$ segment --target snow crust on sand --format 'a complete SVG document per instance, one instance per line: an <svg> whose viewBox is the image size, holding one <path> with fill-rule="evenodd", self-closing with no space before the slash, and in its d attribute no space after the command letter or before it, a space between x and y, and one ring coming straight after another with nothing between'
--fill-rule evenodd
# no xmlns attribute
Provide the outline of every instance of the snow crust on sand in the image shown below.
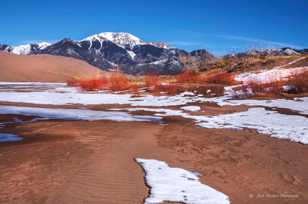
<svg viewBox="0 0 308 204"><path fill-rule="evenodd" d="M125 104L133 106L143 106L162 107L184 105L196 102L211 102L216 103L221 106L228 105L236 106L237 105L260 106L275 108L284 108L296 111L302 114L308 114L308 97L299 98L298 100L277 99L269 100L233 100L235 94L231 87L226 87L224 96L212 98L208 98L197 95L191 92L186 92L173 96L161 96L145 95L137 97L133 97L132 94L120 94L104 92L82 92L74 87L68 87L60 83L44 83L36 82L14 83L1 82L0 87L1 91L1 86L8 85L13 86L14 90L5 90L0 92L0 101L11 102L16 102L38 104L63 105L70 104L82 104L86 105L105 104ZM15 88L21 88L21 86L25 86L27 88L48 89L44 91L24 92L16 92Z"/></svg>
<svg viewBox="0 0 308 204"><path fill-rule="evenodd" d="M214 116L196 115L191 115L180 110L147 108L129 108L128 111L138 111L142 110L146 111L155 112L157 116L179 116L188 119L194 120L196 124L202 127L209 128L223 128L240 129L247 128L254 129L260 133L269 135L276 138L283 139L288 139L295 142L299 142L304 144L308 144L308 119L302 116L290 115L281 114L275 111L266 110L263 108L251 108L247 111L235 113L227 114L223 114Z"/></svg>
<svg viewBox="0 0 308 204"><path fill-rule="evenodd" d="M200 126L208 128L231 128L240 129L247 128L256 129L258 133L267 134L275 138L284 139L288 139L295 142L299 142L304 144L308 144L308 119L302 116L290 115L281 114L275 111L269 111L262 108L252 108L247 111L243 112L229 114L225 114L209 117L203 122L198 123Z"/></svg>
<svg viewBox="0 0 308 204"><path fill-rule="evenodd" d="M174 96L157 96L147 95L133 98L131 94L128 94L100 93L82 93L70 92L69 89L65 89L65 92L54 92L50 91L34 92L14 92L8 91L0 92L0 101L13 102L17 102L37 104L63 105L68 104L82 104L86 105L103 104L128 104L134 106L169 106L184 105L190 102L194 102L198 100L198 98L194 96L185 96L185 97L181 94Z"/></svg>
<svg viewBox="0 0 308 204"><path fill-rule="evenodd" d="M42 108L32 107L10 106L0 106L0 114L24 115L29 116L35 116L44 118L49 119L54 119L77 120L85 120L90 121L101 120L124 121L157 121L161 119L160 117L156 116L134 116L130 114L124 112L108 111L98 111L83 109L64 109Z"/></svg>
<svg viewBox="0 0 308 204"><path fill-rule="evenodd" d="M198 175L195 173L179 168L175 168L169 167L166 162L156 160L146 159L137 158L136 160L143 168L145 172L145 179L147 184L151 188L149 197L145 200L144 204L149 204L160 203L164 201L182 202L188 204L229 204L230 202L228 196L214 189L207 185L200 182Z"/></svg>
<svg viewBox="0 0 308 204"><path fill-rule="evenodd" d="M37 86L46 85L59 86L63 86L67 84L65 83L61 83L45 82L2 82L4 81L0 82L0 85L32 85Z"/></svg>
<svg viewBox="0 0 308 204"><path fill-rule="evenodd" d="M202 109L198 106L184 106L180 108L183 110L194 112L200 111Z"/></svg>
<svg viewBox="0 0 308 204"><path fill-rule="evenodd" d="M0 133L0 143L3 142L15 142L20 141L24 138L18 136L14 134L4 133Z"/></svg>
<svg viewBox="0 0 308 204"><path fill-rule="evenodd" d="M149 121L158 120L162 117L167 116L179 116L184 118L193 120L201 126L211 128L252 128L261 133L268 134L274 137L288 139L306 144L308 144L307 138L308 134L306 126L308 127L307 117L295 115L287 115L257 107L283 108L292 110L304 115L308 115L308 97L299 98L296 100L278 99L268 100L233 100L233 96L232 87L226 87L225 95L220 97L210 98L203 97L190 92L186 92L173 96L158 96L146 95L134 97L130 94L120 94L101 92L81 92L72 87L67 87L62 84L55 85L51 83L50 88L46 91L30 92L0 91L0 101L39 104L64 105L67 104L82 104L86 105L97 104L127 104L135 107L124 110L133 111L142 110L155 112L155 116L133 116L123 112L110 112L74 109L51 109L22 107L0 106L0 114L26 114L34 116L59 119L82 120L108 120L131 121ZM184 105L195 102L212 102L222 106L225 105L246 105L251 106L249 110L245 112L214 116L196 115L188 114L192 110L191 106L186 106L187 112L175 107L168 109L164 107L173 106ZM41 88L43 85L37 82L36 86Z"/></svg>
<svg viewBox="0 0 308 204"><path fill-rule="evenodd" d="M229 100L219 104L222 105L240 105L257 106L261 106L273 108L281 108L288 109L299 112L299 113L308 115L308 97L304 97L297 100L278 99L268 100L253 100L249 99L243 100Z"/></svg>
<svg viewBox="0 0 308 204"><path fill-rule="evenodd" d="M233 99L235 95L238 95L232 89L232 87L225 87L225 95L220 97L210 98L205 98L201 100L204 102L211 102L215 103L220 106L230 105L233 106L243 105L252 106L260 106L272 108L280 108L292 110L298 112L298 113L308 115L308 97L295 98L297 100L281 99L264 100L258 99L259 100L253 99Z"/></svg>
<svg viewBox="0 0 308 204"><path fill-rule="evenodd" d="M58 83L22 82L13 83L7 82L0 83L0 100L0 101L11 102L16 102L38 104L60 105L73 104L95 105L96 104L126 104L134 106L169 106L184 105L191 102L196 102L201 100L201 96L195 96L195 94L191 92L186 92L173 96L160 96L146 95L135 97L131 94L126 94L110 93L105 91L91 92L83 92L74 87L69 87L62 83ZM18 92L18 89L22 89L27 87L27 92ZM5 90L1 90L3 86Z"/></svg>

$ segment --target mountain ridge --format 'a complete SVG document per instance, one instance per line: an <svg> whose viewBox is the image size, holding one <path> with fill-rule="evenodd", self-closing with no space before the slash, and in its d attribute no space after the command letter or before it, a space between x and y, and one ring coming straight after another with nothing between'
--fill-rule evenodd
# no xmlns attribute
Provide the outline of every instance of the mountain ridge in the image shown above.
<svg viewBox="0 0 308 204"><path fill-rule="evenodd" d="M135 36L129 33L121 32L103 32L92 35L80 40L74 40L67 38L61 40L54 43L42 42L23 45L13 47L8 45L0 45L0 51L10 52L19 55L27 55L46 54L70 57L82 60L103 70L113 70L117 68L126 73L131 74L145 74L149 73L164 74L176 74L180 72L190 64L200 64L206 62L210 62L218 58L204 49L195 50L190 52L181 49L169 47L166 43L160 42L146 42ZM234 56L249 55L253 56L264 55L297 55L302 51L291 48L276 48L274 49L257 49L229 55Z"/></svg>

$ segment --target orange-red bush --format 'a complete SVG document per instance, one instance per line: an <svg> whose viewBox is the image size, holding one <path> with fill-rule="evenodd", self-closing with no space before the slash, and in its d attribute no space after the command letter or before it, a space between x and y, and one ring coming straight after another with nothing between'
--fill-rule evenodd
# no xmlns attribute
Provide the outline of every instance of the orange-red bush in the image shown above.
<svg viewBox="0 0 308 204"><path fill-rule="evenodd" d="M308 71L304 72L297 74L294 75L289 78L286 83L288 85L292 85L296 87L298 92L308 92Z"/></svg>
<svg viewBox="0 0 308 204"><path fill-rule="evenodd" d="M110 77L109 84L109 88L113 91L122 91L127 90L132 86L128 78L123 74L119 72L113 72Z"/></svg>
<svg viewBox="0 0 308 204"><path fill-rule="evenodd" d="M186 70L176 76L176 81L179 83L197 83L199 80L199 75L196 71L190 70Z"/></svg>
<svg viewBox="0 0 308 204"><path fill-rule="evenodd" d="M152 88L156 88L155 87L160 85L160 83L159 76L155 75L146 75L144 78L144 82L146 87Z"/></svg>
<svg viewBox="0 0 308 204"><path fill-rule="evenodd" d="M229 85L233 85L237 83L235 79L234 80L234 75L225 71L217 71L219 72L210 73L203 77L202 77L201 81L203 82L217 84Z"/></svg>
<svg viewBox="0 0 308 204"><path fill-rule="evenodd" d="M279 81L275 81L275 82L260 84L261 83L252 82L246 85L242 86L242 90L248 90L249 88L251 92L255 94L265 94L269 93L278 95L282 93L282 87L284 83L285 82Z"/></svg>
<svg viewBox="0 0 308 204"><path fill-rule="evenodd" d="M294 93L301 93L308 92L308 71L302 73L296 74L284 80L274 81L275 82L260 84L261 83L252 82L248 84L241 87L241 90L246 91L249 89L255 94L271 94L280 95L285 91L283 88L284 85L288 85L294 87Z"/></svg>
<svg viewBox="0 0 308 204"><path fill-rule="evenodd" d="M72 79L71 79L66 82L67 85L70 86L79 86L79 79L74 79L76 78Z"/></svg>
<svg viewBox="0 0 308 204"><path fill-rule="evenodd" d="M108 79L104 76L96 76L92 78L83 78L85 79L80 78L78 79L74 79L67 81L67 84L70 86L78 86L82 89L87 91L91 91L100 90L106 88L107 88L108 83Z"/></svg>
<svg viewBox="0 0 308 204"><path fill-rule="evenodd" d="M155 89L151 90L152 92L153 93L159 95L160 95L162 91L163 92L170 95L174 95L180 93L182 91L182 87L176 84L161 84L157 86L156 85Z"/></svg>

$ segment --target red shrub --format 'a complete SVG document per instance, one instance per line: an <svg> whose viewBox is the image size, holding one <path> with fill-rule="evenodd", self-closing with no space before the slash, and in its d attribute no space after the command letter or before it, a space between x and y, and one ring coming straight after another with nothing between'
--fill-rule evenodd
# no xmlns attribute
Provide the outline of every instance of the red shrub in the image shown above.
<svg viewBox="0 0 308 204"><path fill-rule="evenodd" d="M79 79L73 78L75 79L71 79L66 82L68 86L79 86Z"/></svg>
<svg viewBox="0 0 308 204"><path fill-rule="evenodd" d="M304 93L302 92L308 92L308 71L297 74L292 75L294 76L289 77L289 78L285 84L288 85L292 85L296 87L298 92Z"/></svg>
<svg viewBox="0 0 308 204"><path fill-rule="evenodd" d="M262 84L253 82L248 84L248 85L243 86L243 90L244 89L248 90L249 89L255 94L262 94L269 93L278 95L282 93L282 89L283 83L282 81L274 81L276 82L266 83Z"/></svg>
<svg viewBox="0 0 308 204"><path fill-rule="evenodd" d="M87 91L91 91L100 90L106 88L107 88L108 83L108 79L106 77L102 76L96 76L92 78L88 78L81 79L83 78L75 79L74 79L67 81L67 84L70 86L78 86L82 89Z"/></svg>
<svg viewBox="0 0 308 204"><path fill-rule="evenodd" d="M144 78L144 82L146 87L152 88L156 88L155 87L160 85L159 76L155 75L146 75Z"/></svg>
<svg viewBox="0 0 308 204"><path fill-rule="evenodd" d="M215 84L229 85L233 85L237 83L234 78L234 75L225 71L215 71L217 72L207 74L207 75L203 77L201 81L203 82Z"/></svg>
<svg viewBox="0 0 308 204"><path fill-rule="evenodd" d="M109 88L113 91L122 91L130 89L131 85L131 84L128 78L123 74L119 72L113 72L110 77L109 86Z"/></svg>
<svg viewBox="0 0 308 204"><path fill-rule="evenodd" d="M300 74L295 74L287 79L283 80L273 81L275 82L261 84L257 83L249 83L248 85L242 86L241 90L246 90L250 89L254 94L265 94L272 93L270 94L280 95L284 92L286 92L283 87L286 85L294 87L294 93L301 93L308 92L308 70L307 72L299 73Z"/></svg>
<svg viewBox="0 0 308 204"><path fill-rule="evenodd" d="M183 89L180 85L176 84L160 84L154 88L149 91L155 95L161 95L162 92L169 95L174 95L179 93L183 91Z"/></svg>
<svg viewBox="0 0 308 204"><path fill-rule="evenodd" d="M195 83L199 81L199 75L196 71L190 70L186 70L176 76L176 81L179 83Z"/></svg>

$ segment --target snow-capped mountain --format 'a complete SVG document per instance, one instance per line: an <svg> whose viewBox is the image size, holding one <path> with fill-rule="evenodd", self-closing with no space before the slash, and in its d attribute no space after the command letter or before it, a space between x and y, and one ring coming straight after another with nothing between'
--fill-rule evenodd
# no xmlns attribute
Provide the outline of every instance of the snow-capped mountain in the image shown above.
<svg viewBox="0 0 308 204"><path fill-rule="evenodd" d="M134 46L138 45L145 44L142 40L135 36L129 33L121 32L103 32L98 34L92 35L80 41L84 41L86 40L92 42L98 40L100 43L104 41L108 40L124 48L132 49Z"/></svg>
<svg viewBox="0 0 308 204"><path fill-rule="evenodd" d="M97 40L98 41L101 43L104 41L108 40L118 45L119 46L129 50L132 50L134 46L139 45L150 45L161 48L168 49L169 47L166 43L160 42L146 42L135 36L129 33L121 32L103 32L101 33L89 36L79 42L86 41L92 42Z"/></svg>
<svg viewBox="0 0 308 204"><path fill-rule="evenodd" d="M11 52L18 55L26 55L31 53L31 44L24 44L26 45L21 45L13 47L12 46L12 50Z"/></svg>
<svg viewBox="0 0 308 204"><path fill-rule="evenodd" d="M111 70L116 67L125 72L131 74L155 73L160 74L175 74L181 72L184 68L184 64L199 64L217 59L213 55L205 50L198 50L190 52L175 48L169 48L167 44L158 42L146 42L135 36L129 33L119 32L105 32L89 36L81 40L64 39L54 43L41 42L17 46L13 47L8 45L0 45L0 51L10 52L19 55L42 54L46 54L63 56L77 58L85 61L104 70ZM300 53L300 51L290 48L281 48L277 49L273 49L253 50L248 52L236 54L239 55L292 55Z"/></svg>
<svg viewBox="0 0 308 204"><path fill-rule="evenodd" d="M46 42L41 42L37 43L26 44L15 46L3 45L1 46L6 46L5 48L1 49L1 47L0 46L0 50L3 50L9 52L19 55L24 55L33 54L38 51L44 49L50 45L51 45L50 43Z"/></svg>
<svg viewBox="0 0 308 204"><path fill-rule="evenodd" d="M11 46L4 44L0 44L0 51L11 52L12 48Z"/></svg>
<svg viewBox="0 0 308 204"><path fill-rule="evenodd" d="M52 44L48 42L41 42L37 43L37 44L39 48L40 49L44 49Z"/></svg>
<svg viewBox="0 0 308 204"><path fill-rule="evenodd" d="M300 54L300 51L296 50L292 48L287 48L288 47L284 48L274 48L258 49L251 50L247 52L246 53L246 54L253 55L296 55Z"/></svg>
<svg viewBox="0 0 308 204"><path fill-rule="evenodd" d="M178 57L176 52L168 47L165 43L146 42L131 34L121 32L119 33L105 32L103 33L96 34L77 41L69 39L64 39L52 44L46 43L31 44L8 48L3 46L2 50L16 54L26 55L33 54L49 54L77 58L85 61L104 70L110 70L116 67L127 73L134 74L141 74L151 72L151 73L166 74L174 74L179 72L184 68Z"/></svg>

